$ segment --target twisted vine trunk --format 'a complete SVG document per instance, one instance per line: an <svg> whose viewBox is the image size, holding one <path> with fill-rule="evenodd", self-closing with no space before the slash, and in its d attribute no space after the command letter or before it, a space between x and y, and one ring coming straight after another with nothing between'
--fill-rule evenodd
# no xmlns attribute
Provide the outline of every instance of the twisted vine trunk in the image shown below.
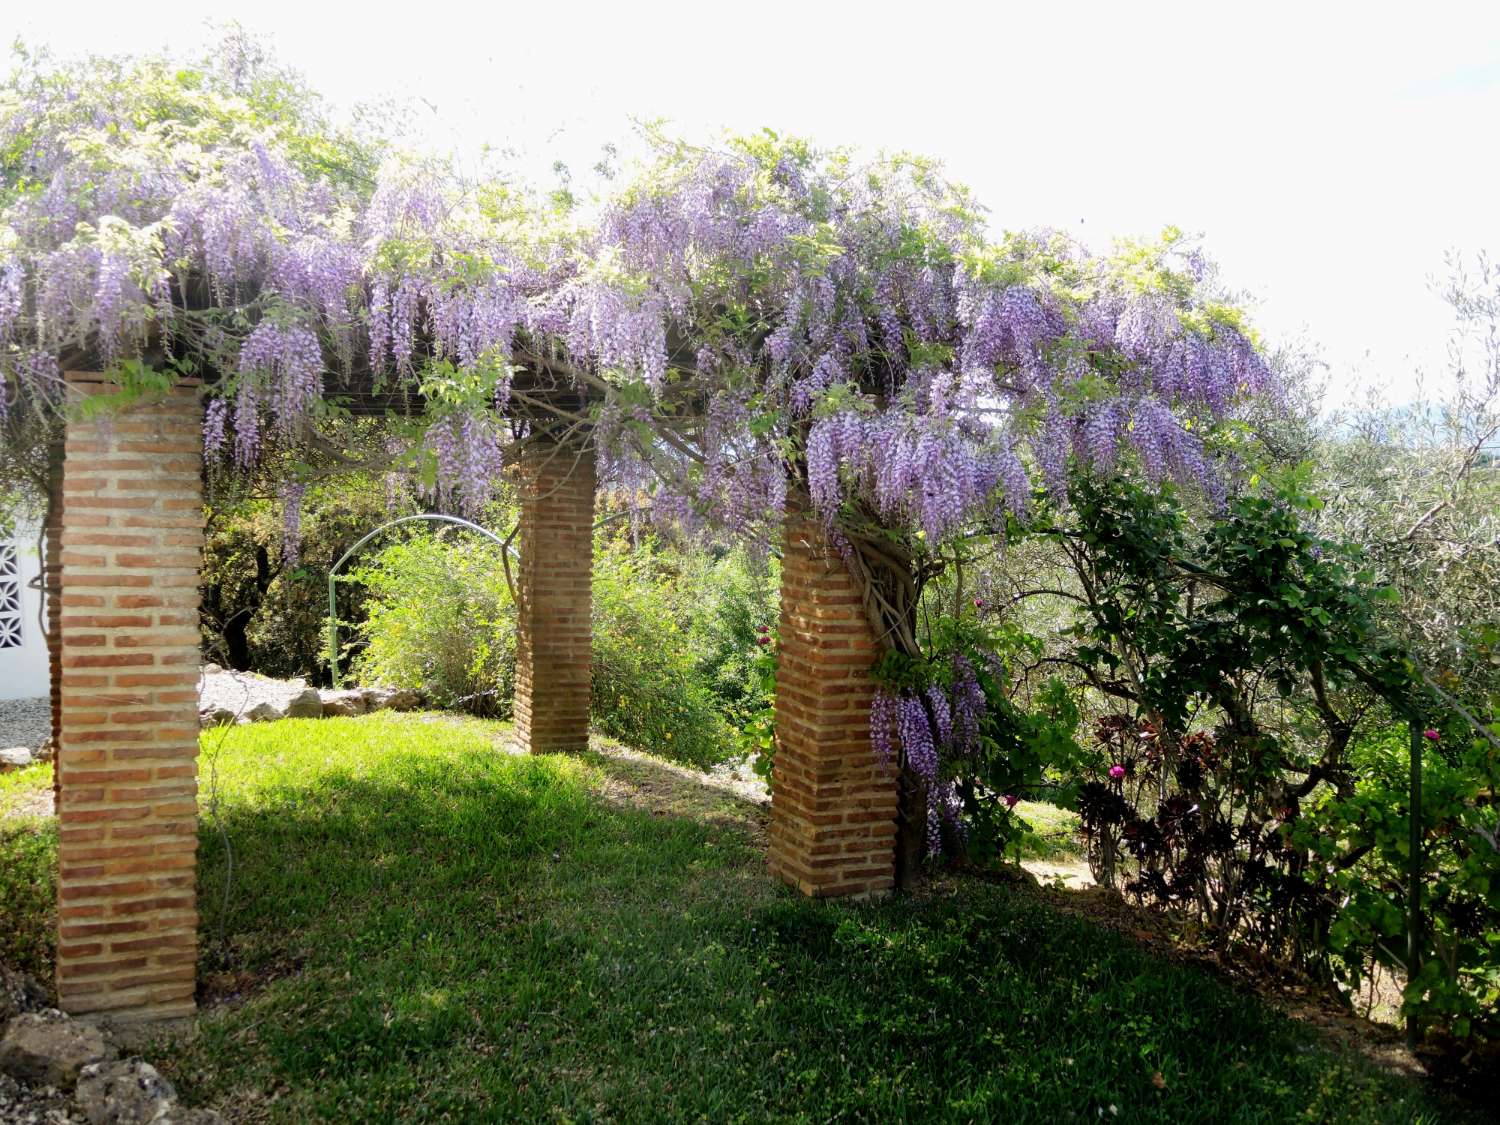
<svg viewBox="0 0 1500 1125"><path fill-rule="evenodd" d="M841 527L845 561L862 592L866 614L882 647L913 657L921 655L916 626L921 584L915 560L905 536L881 527L872 513L861 513L863 528ZM898 772L898 814L895 865L897 887L907 886L919 870L926 851L926 818L928 798L926 782L903 761Z"/></svg>

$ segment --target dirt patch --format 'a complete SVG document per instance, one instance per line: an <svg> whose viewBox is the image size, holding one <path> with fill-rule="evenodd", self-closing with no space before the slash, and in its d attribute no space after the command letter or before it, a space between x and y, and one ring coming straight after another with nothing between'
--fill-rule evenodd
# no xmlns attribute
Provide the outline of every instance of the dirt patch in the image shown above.
<svg viewBox="0 0 1500 1125"><path fill-rule="evenodd" d="M55 815L54 793L52 787L48 785L31 792L16 796L4 803L0 803L0 820L49 818Z"/></svg>
<svg viewBox="0 0 1500 1125"><path fill-rule="evenodd" d="M1027 859L1022 861L1023 868L1035 876L1039 884L1046 886L1059 886L1064 889L1073 891L1086 889L1095 886L1095 880L1087 864L1081 861L1071 862Z"/></svg>
<svg viewBox="0 0 1500 1125"><path fill-rule="evenodd" d="M198 1003L203 1007L234 1006L243 1002L278 980L296 975L302 968L306 958L297 956L272 961L252 969L203 972L200 976L197 992Z"/></svg>

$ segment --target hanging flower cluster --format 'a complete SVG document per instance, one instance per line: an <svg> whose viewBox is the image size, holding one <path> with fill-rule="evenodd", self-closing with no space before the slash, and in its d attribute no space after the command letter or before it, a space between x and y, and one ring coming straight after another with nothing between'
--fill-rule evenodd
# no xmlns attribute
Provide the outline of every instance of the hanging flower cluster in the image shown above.
<svg viewBox="0 0 1500 1125"><path fill-rule="evenodd" d="M977 749L979 727L985 712L984 694L965 659L959 655L955 670L959 676L951 692L934 683L923 690L906 689L897 692L878 687L871 704L870 729L872 746L883 763L892 765L899 759L916 778L924 797L925 840L928 853L935 856L943 851L944 831L961 840L966 834L960 799L954 782L944 773L943 763L954 756L973 753Z"/></svg>

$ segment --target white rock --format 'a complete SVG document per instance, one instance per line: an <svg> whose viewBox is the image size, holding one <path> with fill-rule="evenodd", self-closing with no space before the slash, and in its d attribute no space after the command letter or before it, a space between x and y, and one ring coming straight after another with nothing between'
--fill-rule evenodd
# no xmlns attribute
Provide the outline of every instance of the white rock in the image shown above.
<svg viewBox="0 0 1500 1125"><path fill-rule="evenodd" d="M177 1099L175 1089L154 1067L138 1058L93 1064L83 1068L79 1075L76 1096L79 1106L92 1125L152 1125L174 1109Z"/></svg>
<svg viewBox="0 0 1500 1125"><path fill-rule="evenodd" d="M23 768L31 765L36 760L31 750L25 747L16 747L12 748L0 749L0 772Z"/></svg>

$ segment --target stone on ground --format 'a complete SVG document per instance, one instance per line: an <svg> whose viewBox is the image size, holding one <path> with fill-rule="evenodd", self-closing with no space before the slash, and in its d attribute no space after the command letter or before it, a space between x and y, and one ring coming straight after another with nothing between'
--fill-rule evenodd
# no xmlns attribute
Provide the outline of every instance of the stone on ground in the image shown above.
<svg viewBox="0 0 1500 1125"><path fill-rule="evenodd" d="M205 668L199 682L199 711L224 708L238 715L247 714L260 703L270 703L280 711L284 711L290 702L308 687L303 679L283 680L259 675L255 673L230 670L211 671Z"/></svg>
<svg viewBox="0 0 1500 1125"><path fill-rule="evenodd" d="M317 688L307 687L300 692L287 703L285 710L285 718L318 718L323 716L323 705L321 696Z"/></svg>
<svg viewBox="0 0 1500 1125"><path fill-rule="evenodd" d="M80 1108L92 1125L150 1125L159 1121L176 1106L176 1093L173 1087L154 1067L138 1058L93 1064L83 1068L79 1075L76 1096Z"/></svg>
<svg viewBox="0 0 1500 1125"><path fill-rule="evenodd" d="M82 1068L93 1063L112 1060L116 1053L99 1029L89 1024L74 1020L55 1010L21 1014L10 1021L0 1042L0 1070L25 1083L72 1088Z"/></svg>
<svg viewBox="0 0 1500 1125"><path fill-rule="evenodd" d="M0 772L28 767L36 760L31 750L26 747L14 747L12 748L0 749Z"/></svg>
<svg viewBox="0 0 1500 1125"><path fill-rule="evenodd" d="M244 716L246 722L263 722L276 721L286 717L286 712L280 707L269 701L263 701L250 708Z"/></svg>
<svg viewBox="0 0 1500 1125"><path fill-rule="evenodd" d="M326 717L349 717L364 714L367 706L365 694L359 690L345 689L347 690L326 691L321 694L322 706L322 714Z"/></svg>
<svg viewBox="0 0 1500 1125"><path fill-rule="evenodd" d="M388 708L392 694L389 689L378 687L366 687L360 689L365 702L365 708L367 712L374 712Z"/></svg>
<svg viewBox="0 0 1500 1125"><path fill-rule="evenodd" d="M401 712L413 711L421 706L421 698L417 692L407 689L382 687L365 690L369 710L385 709Z"/></svg>
<svg viewBox="0 0 1500 1125"><path fill-rule="evenodd" d="M0 965L0 1027L16 1016L25 1013L43 1011L47 1006L47 995L45 989L30 975Z"/></svg>
<svg viewBox="0 0 1500 1125"><path fill-rule="evenodd" d="M70 1098L55 1086L36 1086L22 1085L5 1073L0 1072L0 1121L10 1125L81 1125L86 1120L78 1114Z"/></svg>
<svg viewBox="0 0 1500 1125"><path fill-rule="evenodd" d="M209 728L227 725L235 722L237 716L234 712L226 708L218 708L208 707L199 711L200 728Z"/></svg>

